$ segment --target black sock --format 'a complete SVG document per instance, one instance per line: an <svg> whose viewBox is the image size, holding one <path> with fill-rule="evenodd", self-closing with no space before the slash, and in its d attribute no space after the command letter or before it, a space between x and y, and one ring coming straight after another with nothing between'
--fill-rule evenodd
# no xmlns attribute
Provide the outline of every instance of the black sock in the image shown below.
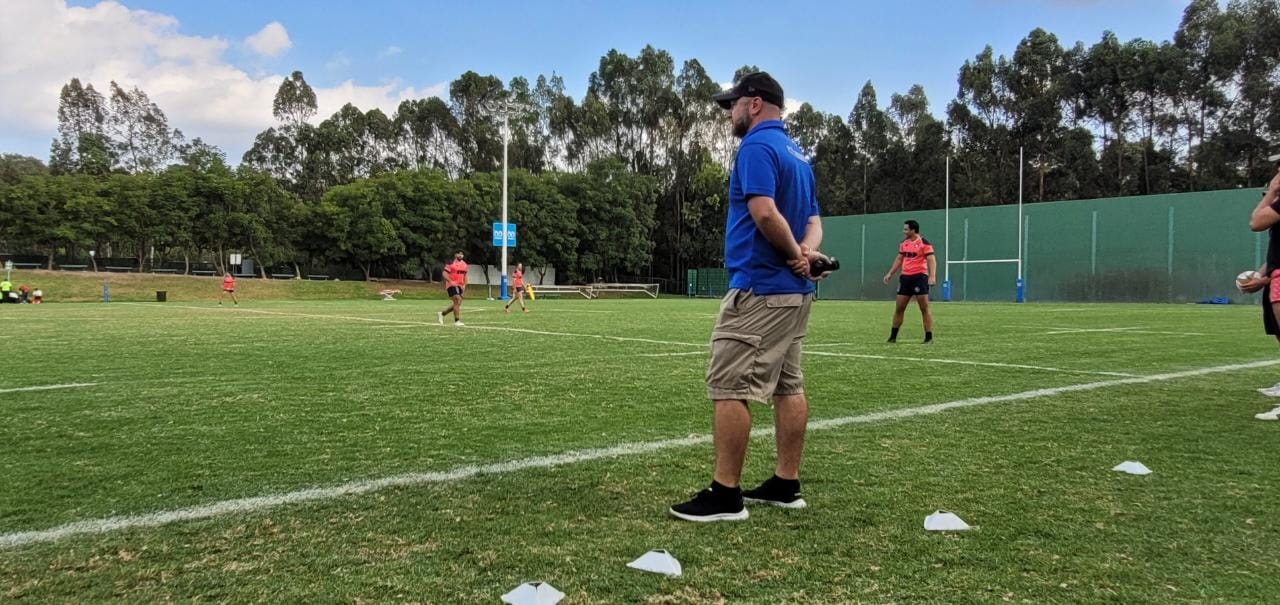
<svg viewBox="0 0 1280 605"><path fill-rule="evenodd" d="M774 483L781 487L789 488L795 491L799 490L800 483L798 479L784 479L775 474L771 480Z"/></svg>
<svg viewBox="0 0 1280 605"><path fill-rule="evenodd" d="M713 480L711 487L713 492L726 497L741 497L741 486L732 487L732 488L725 486Z"/></svg>
<svg viewBox="0 0 1280 605"><path fill-rule="evenodd" d="M926 331L925 334L925 340L928 341L932 340L933 336L931 331Z"/></svg>
<svg viewBox="0 0 1280 605"><path fill-rule="evenodd" d="M899 327L892 327L891 330L891 334L890 339L896 339L900 329Z"/></svg>

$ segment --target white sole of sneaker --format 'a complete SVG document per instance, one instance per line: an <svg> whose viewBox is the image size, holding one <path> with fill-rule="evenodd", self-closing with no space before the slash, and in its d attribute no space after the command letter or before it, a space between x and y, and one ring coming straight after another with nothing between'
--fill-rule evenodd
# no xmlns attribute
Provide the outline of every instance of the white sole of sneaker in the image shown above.
<svg viewBox="0 0 1280 605"><path fill-rule="evenodd" d="M698 522L735 521L746 520L749 516L749 512L745 507L742 511L735 513L724 513L706 516L696 516L688 515L678 512L673 509L668 510L669 514L677 518L688 521Z"/></svg>
<svg viewBox="0 0 1280 605"><path fill-rule="evenodd" d="M1265 421L1275 421L1280 420L1280 415L1272 413L1261 413L1255 415L1255 419Z"/></svg>
<svg viewBox="0 0 1280 605"><path fill-rule="evenodd" d="M744 498L744 502L752 504L764 504L787 509L802 509L807 507L806 501L802 498L792 502L787 503L775 501L749 498Z"/></svg>

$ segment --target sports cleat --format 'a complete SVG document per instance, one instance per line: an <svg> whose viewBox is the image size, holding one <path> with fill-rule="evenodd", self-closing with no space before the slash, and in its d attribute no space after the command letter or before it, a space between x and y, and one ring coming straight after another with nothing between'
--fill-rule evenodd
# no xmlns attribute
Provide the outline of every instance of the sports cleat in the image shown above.
<svg viewBox="0 0 1280 605"><path fill-rule="evenodd" d="M671 507L668 512L673 516L680 519L696 522L709 522L746 520L749 516L749 512L744 506L741 494L725 494L717 493L710 487L699 492L688 501Z"/></svg>
<svg viewBox="0 0 1280 605"><path fill-rule="evenodd" d="M929 345L933 344L933 339L929 338L931 339L926 339L920 344Z"/></svg>
<svg viewBox="0 0 1280 605"><path fill-rule="evenodd" d="M504 313L510 314L510 308L508 307L504 307Z"/></svg>
<svg viewBox="0 0 1280 605"><path fill-rule="evenodd" d="M1280 405L1268 412L1260 413L1255 415L1255 419L1266 421L1275 421L1280 420Z"/></svg>
<svg viewBox="0 0 1280 605"><path fill-rule="evenodd" d="M466 325L461 321L461 320L457 320L452 324L456 327L462 327Z"/></svg>
<svg viewBox="0 0 1280 605"><path fill-rule="evenodd" d="M896 344L896 338L892 338L891 336L886 342L886 343L891 344Z"/></svg>
<svg viewBox="0 0 1280 605"><path fill-rule="evenodd" d="M437 315L437 321L439 325L444 325L443 313L438 312Z"/></svg>
<svg viewBox="0 0 1280 605"><path fill-rule="evenodd" d="M797 482L795 488L790 487L786 481L774 476L764 482L757 488L743 492L743 498L745 502L755 504L766 504L783 508L794 509L801 509L807 507L807 503L801 496Z"/></svg>
<svg viewBox="0 0 1280 605"><path fill-rule="evenodd" d="M522 308L522 310L524 313L528 313L530 312L528 308Z"/></svg>

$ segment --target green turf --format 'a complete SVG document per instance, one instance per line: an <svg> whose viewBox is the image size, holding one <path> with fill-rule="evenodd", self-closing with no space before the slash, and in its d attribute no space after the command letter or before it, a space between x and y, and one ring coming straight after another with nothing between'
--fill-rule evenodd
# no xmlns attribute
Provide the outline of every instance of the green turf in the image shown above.
<svg viewBox="0 0 1280 605"><path fill-rule="evenodd" d="M0 596L25 602L156 601L492 603L522 581L547 580L569 595L564 603L686 603L1273 602L1280 586L1277 456L1280 425L1252 419L1272 402L1253 390L1280 381L1279 366L1014 401L812 432L803 468L806 511L754 509L748 522L702 526L670 520L663 511L709 481L711 447L705 444L562 466L434 483L155 527L73 537L0 550ZM647 356L702 351L714 320L716 300L534 301L534 313L505 315L496 302L468 302L467 328L434 325L440 301L251 302L236 309L200 304L56 304L0 307L8 347L0 389L96 381L92 388L0 393L0 534L47 529L80 520L154 512L360 480L708 433L710 408L703 398L705 355ZM1095 371L1147 375L1277 358L1276 343L1261 334L1256 308L1231 306L938 304L936 345L921 347L918 315L909 315L898 345L885 345L890 304L820 301L813 310L809 351L1018 364L1057 370L810 355L804 360L814 421L1066 385L1119 380ZM625 568L626 562L655 547L669 550L684 563L685 577L670 580ZM955 511L976 527L965 534L926 534L922 518L938 508ZM770 474L772 444L753 440L745 480L751 484ZM1123 460L1142 460L1156 473L1136 478L1108 470ZM757 425L769 426L768 408L758 407Z"/></svg>

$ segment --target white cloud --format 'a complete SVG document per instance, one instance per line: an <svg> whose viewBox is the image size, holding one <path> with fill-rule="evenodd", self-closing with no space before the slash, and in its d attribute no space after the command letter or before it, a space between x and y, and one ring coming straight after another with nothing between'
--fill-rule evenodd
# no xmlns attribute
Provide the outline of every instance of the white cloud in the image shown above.
<svg viewBox="0 0 1280 605"><path fill-rule="evenodd" d="M340 74L346 71L351 66L351 59L343 52L338 52L328 61L324 65L325 70L333 74Z"/></svg>
<svg viewBox="0 0 1280 605"><path fill-rule="evenodd" d="M392 45L387 47L381 51L377 55L378 59L382 59L387 58L401 54L403 51L400 47Z"/></svg>
<svg viewBox="0 0 1280 605"><path fill-rule="evenodd" d="M256 53L269 57L275 57L292 47L292 43L284 26L277 21L273 21L265 26L259 31L245 40L246 45Z"/></svg>
<svg viewBox="0 0 1280 605"><path fill-rule="evenodd" d="M188 138L199 137L224 149L232 162L237 161L257 133L276 123L271 114L272 100L284 74L249 74L222 58L230 44L225 38L181 35L178 21L171 16L128 8L110 0L86 8L66 6L64 0L3 0L0 4L0 130L6 140L31 140L27 153L45 150L56 133L56 115L60 88L74 76L104 92L113 79L125 87L139 86L166 112L172 126L182 129ZM390 115L402 99L444 95L445 83L419 89L396 80L369 87L349 80L330 88L316 87L321 120L348 101L365 110L377 107Z"/></svg>

